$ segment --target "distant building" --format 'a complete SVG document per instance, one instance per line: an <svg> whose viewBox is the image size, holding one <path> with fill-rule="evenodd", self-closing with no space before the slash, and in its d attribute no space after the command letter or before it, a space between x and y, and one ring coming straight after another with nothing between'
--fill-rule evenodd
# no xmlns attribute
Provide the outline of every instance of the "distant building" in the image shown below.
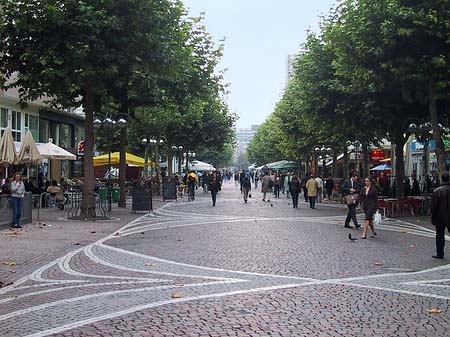
<svg viewBox="0 0 450 337"><path fill-rule="evenodd" d="M251 140L256 133L260 125L253 125L249 128L236 128L236 145L234 153L234 157L233 159L236 164L242 154L246 153L248 145Z"/></svg>

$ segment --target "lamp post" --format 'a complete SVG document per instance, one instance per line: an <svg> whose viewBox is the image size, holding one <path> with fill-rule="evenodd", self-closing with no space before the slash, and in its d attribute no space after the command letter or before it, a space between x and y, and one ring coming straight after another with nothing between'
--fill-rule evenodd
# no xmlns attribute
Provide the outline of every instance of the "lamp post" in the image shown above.
<svg viewBox="0 0 450 337"><path fill-rule="evenodd" d="M196 155L196 153L194 152L189 151L184 153L183 154L184 159L185 157L186 163L186 171L189 171L189 161L194 159Z"/></svg>
<svg viewBox="0 0 450 337"><path fill-rule="evenodd" d="M356 165L355 171L359 174L361 173L360 170L358 161L359 151L361 147L361 143L360 142L356 140L357 141L347 141L346 144L348 149L352 152L354 152L355 158L355 167Z"/></svg>
<svg viewBox="0 0 450 337"><path fill-rule="evenodd" d="M145 148L144 163L144 178L147 178L148 176L148 163L150 146L157 143L157 140L154 138L148 138L144 136L143 138L142 136L141 143L143 144Z"/></svg>
<svg viewBox="0 0 450 337"><path fill-rule="evenodd" d="M316 145L314 148L314 152L317 154L319 154L319 159L322 159L323 171L322 173L325 177L326 171L326 160L327 156L332 154L333 152L332 148L328 146L328 147L324 145L320 146L321 145Z"/></svg>
<svg viewBox="0 0 450 337"><path fill-rule="evenodd" d="M183 146L181 145L177 146L173 144L171 148L174 154L175 154L174 157L176 157L177 161L177 171L180 176L181 174L182 166L182 162Z"/></svg>
<svg viewBox="0 0 450 337"><path fill-rule="evenodd" d="M95 118L93 122L94 128L98 130L104 127L108 143L108 176L107 183L108 205L109 210L111 213L112 203L112 195L111 172L111 163L112 141L114 129L116 127L121 129L126 127L127 123L127 119L120 115L114 117L109 115L95 114Z"/></svg>

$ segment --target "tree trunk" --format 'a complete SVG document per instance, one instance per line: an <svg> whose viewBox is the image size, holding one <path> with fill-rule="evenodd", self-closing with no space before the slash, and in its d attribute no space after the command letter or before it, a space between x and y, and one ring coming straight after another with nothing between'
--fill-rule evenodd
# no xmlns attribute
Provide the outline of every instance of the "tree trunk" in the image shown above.
<svg viewBox="0 0 450 337"><path fill-rule="evenodd" d="M118 206L122 208L126 208L126 156L127 134L127 128L125 127L120 130L120 150L119 173L119 182L120 192Z"/></svg>
<svg viewBox="0 0 450 337"><path fill-rule="evenodd" d="M161 185L162 183L160 166L159 153L159 138L155 146L155 154L154 158L155 162L156 178L157 186L157 193L160 194L161 194Z"/></svg>
<svg viewBox="0 0 450 337"><path fill-rule="evenodd" d="M403 182L405 174L404 171L404 162L403 147L405 143L405 139L403 137L402 130L403 129L399 128L392 132L395 145L395 187L396 185L395 193L395 197L399 199L403 197Z"/></svg>
<svg viewBox="0 0 450 337"><path fill-rule="evenodd" d="M85 93L85 97L83 99L83 103L85 114L85 141L84 146L85 146L83 166L84 170L84 174L83 197L81 205L81 212L80 217L83 219L91 219L96 217L95 208L94 183L93 148L94 150L94 130L93 126L94 102L93 95L88 88Z"/></svg>
<svg viewBox="0 0 450 337"><path fill-rule="evenodd" d="M433 94L433 90L430 83L429 110L430 114L433 132L433 137L436 145L435 149L437 158L438 168L440 174L446 170L445 159L445 148L444 143L442 137L442 131L439 125L439 118L438 116L436 100Z"/></svg>
<svg viewBox="0 0 450 337"><path fill-rule="evenodd" d="M363 173L364 177L366 177L370 176L369 167L369 148L367 140L364 140L362 143L363 161Z"/></svg>
<svg viewBox="0 0 450 337"><path fill-rule="evenodd" d="M173 176L173 155L174 154L170 153L166 156L166 160L168 167L168 174L169 176Z"/></svg>
<svg viewBox="0 0 450 337"><path fill-rule="evenodd" d="M347 145L344 145L343 150L343 171L344 179L348 179L349 177L349 162L348 149Z"/></svg>
<svg viewBox="0 0 450 337"><path fill-rule="evenodd" d="M337 171L337 152L338 151L334 150L332 156L333 156L332 169L331 173L331 177L336 177Z"/></svg>

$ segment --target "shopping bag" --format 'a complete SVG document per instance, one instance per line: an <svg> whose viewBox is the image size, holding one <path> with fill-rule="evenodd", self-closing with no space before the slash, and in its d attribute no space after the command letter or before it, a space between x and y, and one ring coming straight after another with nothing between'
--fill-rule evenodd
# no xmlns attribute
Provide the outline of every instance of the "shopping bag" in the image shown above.
<svg viewBox="0 0 450 337"><path fill-rule="evenodd" d="M377 225L381 225L382 222L381 213L377 210L375 214L374 221L375 224Z"/></svg>

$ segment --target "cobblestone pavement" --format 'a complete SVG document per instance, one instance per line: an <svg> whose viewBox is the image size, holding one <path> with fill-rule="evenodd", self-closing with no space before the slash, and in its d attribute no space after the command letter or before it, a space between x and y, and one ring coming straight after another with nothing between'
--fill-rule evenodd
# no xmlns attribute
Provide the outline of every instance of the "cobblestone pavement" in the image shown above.
<svg viewBox="0 0 450 337"><path fill-rule="evenodd" d="M199 191L194 202L182 200L161 204L155 213L136 218L124 212L119 222L105 224L82 224L82 230L73 228L80 224L66 223L70 239L63 230L58 234L48 234L53 240L47 240L38 223L32 238L28 232L19 237L9 231L0 232L1 252L14 240L25 240L20 248L47 252L27 265L29 255L15 251L23 259L19 275L10 271L17 266L3 265L0 274L3 280L13 280L14 284L0 289L0 336L305 336L449 336L450 266L448 260L438 261L431 259L434 248L434 232L426 219L414 220L385 219L377 229L378 237L352 242L347 238L349 232L355 237L360 237L360 231L342 228L347 207L329 202L320 203L313 211L303 201L296 210L285 196L264 203L257 191L246 205L237 187L227 182L218 197L217 205L213 207L208 194Z"/></svg>

